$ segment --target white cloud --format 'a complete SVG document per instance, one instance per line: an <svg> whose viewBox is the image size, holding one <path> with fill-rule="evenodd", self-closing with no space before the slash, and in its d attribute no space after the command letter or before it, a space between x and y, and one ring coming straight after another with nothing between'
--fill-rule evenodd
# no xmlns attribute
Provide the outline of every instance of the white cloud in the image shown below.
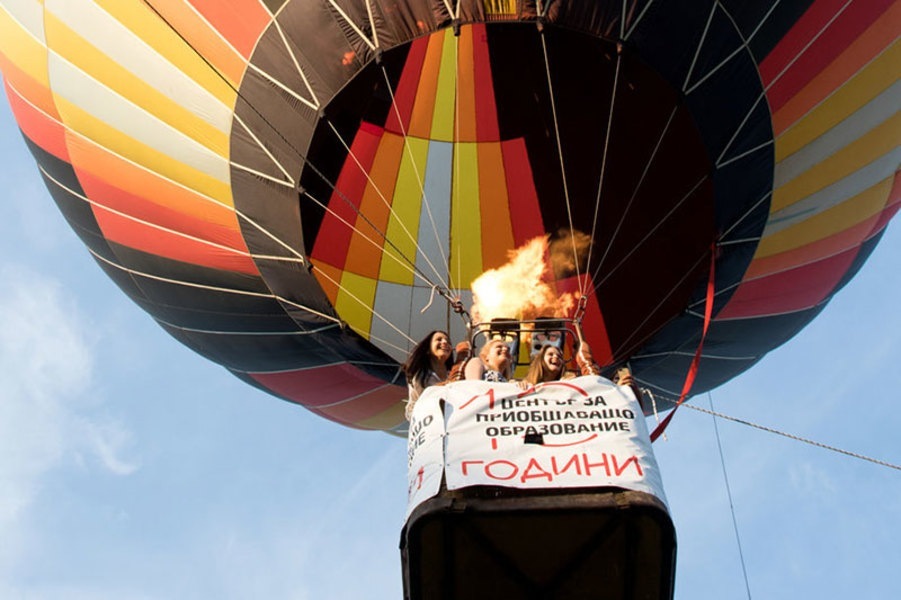
<svg viewBox="0 0 901 600"><path fill-rule="evenodd" d="M65 408L67 399L75 396L87 386L92 366L88 345L70 323L67 313L52 285L25 270L4 268L0 275L5 284L0 295L0 378L3 384L0 394L0 475L6 491L0 501L0 527L27 505L34 494L38 477L60 460L64 450Z"/></svg>
<svg viewBox="0 0 901 600"><path fill-rule="evenodd" d="M92 421L85 419L79 420L84 440L106 470L117 475L128 475L136 471L138 467L137 463L124 460L121 456L133 442L133 437L130 431L119 423L107 420L99 421Z"/></svg>
<svg viewBox="0 0 901 600"><path fill-rule="evenodd" d="M0 540L0 577L9 572L29 551L29 523L38 517L29 513L50 473L81 453L88 456L108 472L121 475L133 472L136 467L119 456L130 440L130 433L109 419L90 416L98 403L89 393L94 367L93 342L74 303L67 300L59 286L52 281L26 268L6 265L0 267L0 357L0 487Z"/></svg>
<svg viewBox="0 0 901 600"><path fill-rule="evenodd" d="M790 480L796 491L806 497L815 498L831 495L839 492L841 486L827 470L818 464L814 464L810 462L796 462L789 470Z"/></svg>

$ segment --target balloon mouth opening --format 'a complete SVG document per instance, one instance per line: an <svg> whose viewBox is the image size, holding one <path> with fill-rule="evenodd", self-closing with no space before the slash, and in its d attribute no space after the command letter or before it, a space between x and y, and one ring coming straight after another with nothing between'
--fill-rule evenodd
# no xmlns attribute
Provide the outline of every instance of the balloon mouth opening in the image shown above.
<svg viewBox="0 0 901 600"><path fill-rule="evenodd" d="M462 25L459 36L444 28L386 50L351 74L313 120L301 110L310 128L298 147L306 148L295 177L304 193L280 208L280 222L295 226L322 296L352 331L401 362L415 334L398 333L438 328L453 331L452 312L430 300L436 287L473 304L478 320L572 315L578 303L585 303L590 340L599 357L611 362L629 354L672 319L682 314L705 267L696 263L715 236L712 164L694 116L681 94L635 52L597 36L555 27L539 34L531 22ZM482 285L510 260L509 253L539 238L540 275L522 279L520 288L501 282L504 293L517 299L546 285L553 300L528 309L508 307ZM253 235L261 254L273 252L270 242Z"/></svg>
<svg viewBox="0 0 901 600"><path fill-rule="evenodd" d="M690 190L712 169L692 119L669 84L636 57L601 38L556 30L547 32L552 88L548 87L548 68L534 23L464 26L458 39L444 29L382 54L380 63L369 63L324 109L309 147L310 166L301 174L301 184L321 200L317 204L300 199L305 247L315 264L374 281L376 301L386 283L421 288L446 284L452 296L472 295L474 320L485 321L501 315L525 320L541 315L570 316L583 295L592 295L594 321L606 322L604 335L624 339L630 336L619 330L624 303L615 299L640 271L675 289L663 310L644 304L653 315L638 334L644 338L680 311L695 282L685 275L695 239L711 239L713 226L711 187ZM359 226L341 252L335 252L333 240L322 237L323 223L335 222L337 212ZM647 257L657 253L643 239L654 226L672 244L688 250L663 259ZM464 81L454 67L465 52L483 77ZM687 197L665 223L658 198L677 194ZM532 258L521 258L519 273L505 277L504 268L520 250ZM379 327L372 315L362 316L356 330L370 332ZM353 257L361 253L381 254L378 266ZM380 215L378 223L365 222L366 206ZM545 300L509 306L537 293ZM412 274L393 264L399 259L414 268ZM678 160L681 174L665 163ZM677 143L663 132L676 129ZM585 64L593 64L592 77L586 77ZM409 246L403 257L393 245ZM329 299L341 305L337 290ZM653 122L653 132L638 126ZM639 281L638 292L651 291ZM641 175L645 164L651 176ZM617 343L595 343L599 348ZM680 201L674 197L667 210Z"/></svg>

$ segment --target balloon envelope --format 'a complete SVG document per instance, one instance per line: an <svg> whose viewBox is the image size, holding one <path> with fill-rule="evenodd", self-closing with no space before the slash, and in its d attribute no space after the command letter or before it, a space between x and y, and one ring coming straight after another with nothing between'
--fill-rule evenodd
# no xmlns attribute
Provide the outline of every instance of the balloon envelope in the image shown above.
<svg viewBox="0 0 901 600"><path fill-rule="evenodd" d="M448 329L456 341L464 335L461 322L435 291L465 297L474 277L507 261L509 251L540 235L565 245L575 229L589 237L590 250L548 278L558 292L586 293L585 328L596 358L607 366L628 360L639 382L661 396L677 397L701 337L711 251L716 295L694 392L710 389L741 372L800 330L862 265L898 207L901 3L881 0L844 4L826 1L693 3L564 1L549 3L494 1L445 2L336 0L169 1L1 0L0 63L8 99L54 200L103 270L172 336L252 384L340 423L367 429L403 430L404 383L397 364L430 329Z"/></svg>

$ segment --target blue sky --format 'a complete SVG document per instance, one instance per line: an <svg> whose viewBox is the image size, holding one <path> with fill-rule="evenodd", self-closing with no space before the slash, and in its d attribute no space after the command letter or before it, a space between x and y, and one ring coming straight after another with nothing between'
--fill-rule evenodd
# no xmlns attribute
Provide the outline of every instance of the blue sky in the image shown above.
<svg viewBox="0 0 901 600"><path fill-rule="evenodd" d="M4 211L0 229L0 597L34 599L267 598L401 598L398 540L405 507L405 441L385 435L345 429L247 386L175 342L103 275L56 209L4 103L0 109L0 182ZM718 423L752 597L774 599L806 597L880 599L899 596L897 539L901 536L901 473L731 422ZM742 376L711 394L718 411L899 465L901 417L896 407L901 381L901 319L899 315L901 236L894 223L864 269L811 326ZM711 416L683 408L656 449L678 538L676 599L747 598ZM706 395L692 402L708 407Z"/></svg>

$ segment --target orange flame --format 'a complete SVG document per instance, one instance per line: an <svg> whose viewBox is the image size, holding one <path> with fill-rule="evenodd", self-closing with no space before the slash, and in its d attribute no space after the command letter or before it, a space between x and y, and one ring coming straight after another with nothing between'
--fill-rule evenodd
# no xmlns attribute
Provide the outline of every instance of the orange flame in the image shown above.
<svg viewBox="0 0 901 600"><path fill-rule="evenodd" d="M555 243L549 243L549 236L541 236L531 240L524 245L508 253L509 261L499 268L488 270L472 282L473 301L472 314L474 322L486 322L494 318L503 317L530 320L539 317L563 317L572 310L578 299L578 294L567 293L559 295L547 281L553 270L557 272L559 256L553 260L548 249ZM572 243L569 247L569 260L563 263L574 266L576 260L572 256ZM568 249L561 243L555 254L565 255Z"/></svg>
<svg viewBox="0 0 901 600"><path fill-rule="evenodd" d="M564 228L559 230L555 235L550 238L548 250L550 258L550 264L553 270L554 277L559 280L585 272L587 267L586 260L591 243L591 237L582 231Z"/></svg>

